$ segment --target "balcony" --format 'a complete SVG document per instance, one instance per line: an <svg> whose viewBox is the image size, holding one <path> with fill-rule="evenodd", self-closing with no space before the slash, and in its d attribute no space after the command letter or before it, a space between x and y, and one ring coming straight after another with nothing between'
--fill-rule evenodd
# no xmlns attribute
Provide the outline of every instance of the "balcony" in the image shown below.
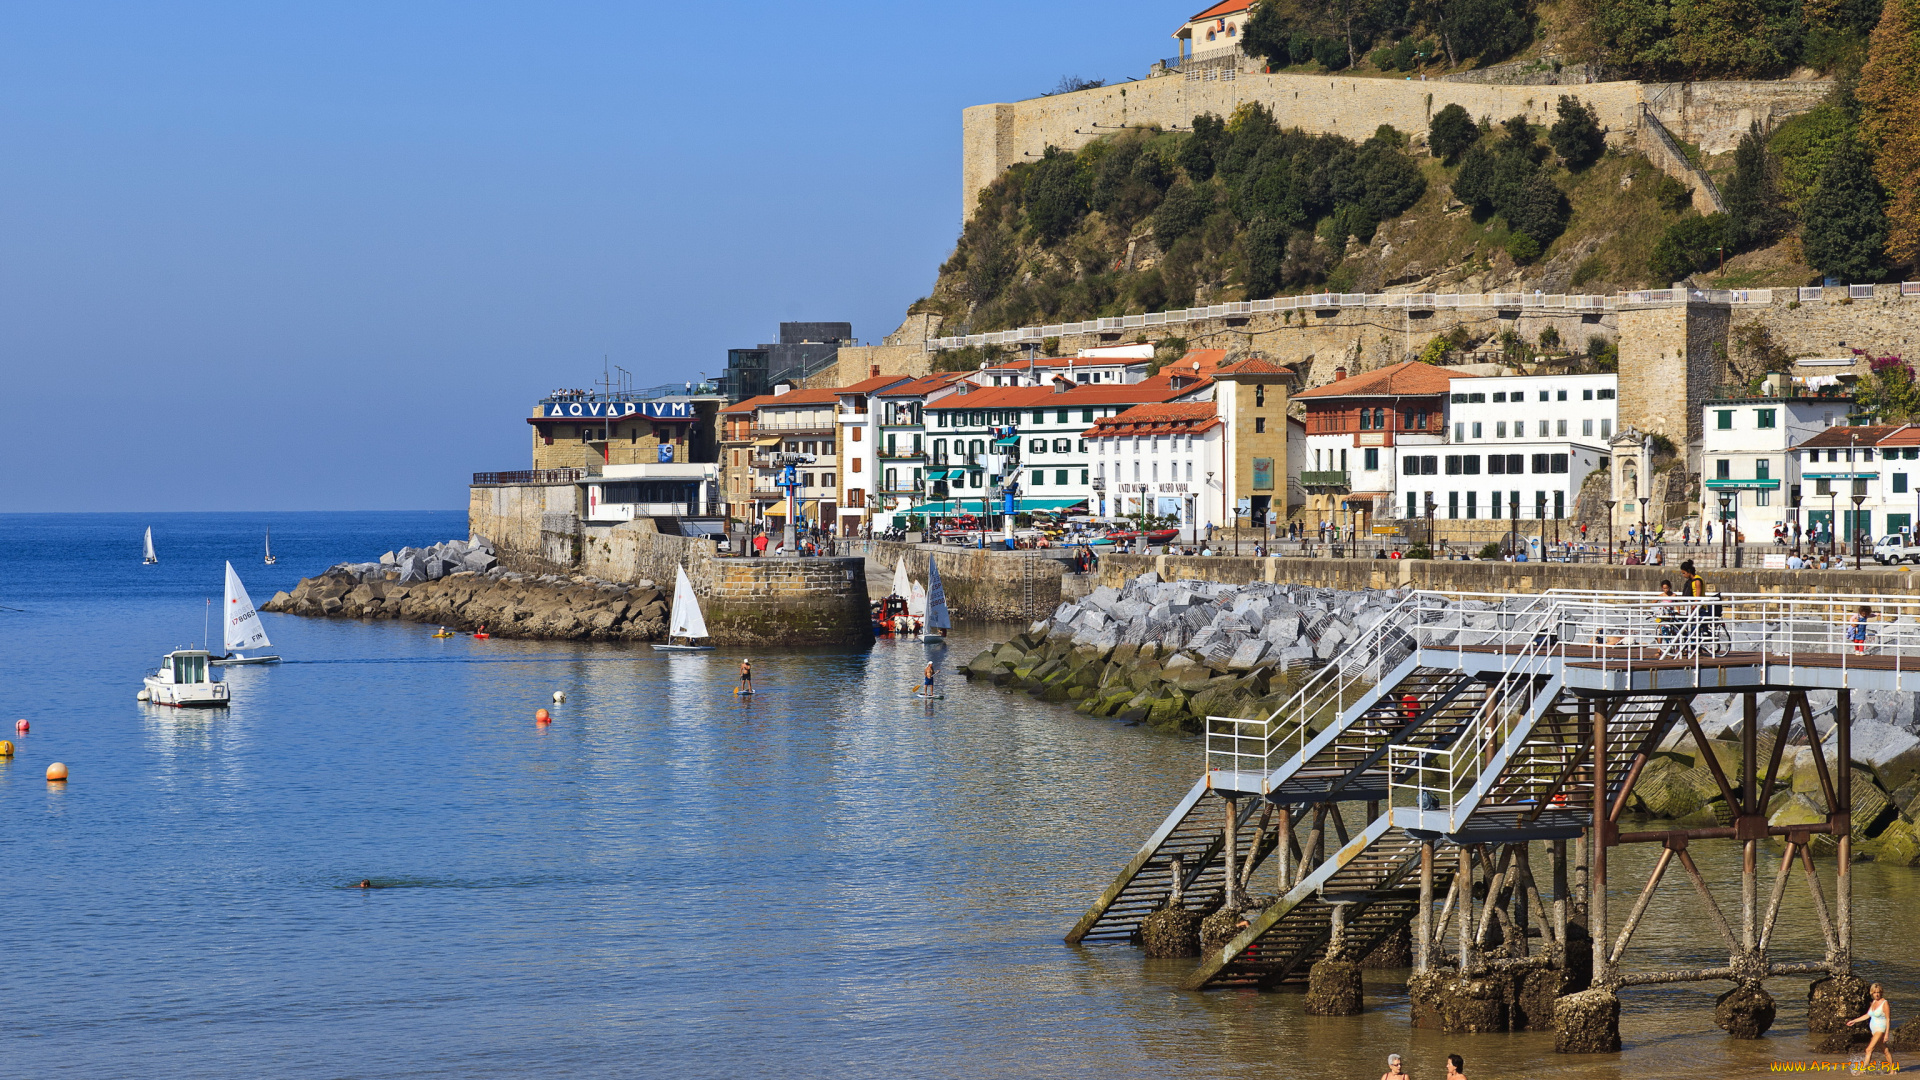
<svg viewBox="0 0 1920 1080"><path fill-rule="evenodd" d="M473 473L472 486L551 485L570 484L587 477L590 473L584 468L561 468L555 469L527 470Z"/></svg>
<svg viewBox="0 0 1920 1080"><path fill-rule="evenodd" d="M1706 404L1723 403L1740 403L1812 399L1851 402L1854 396L1843 386L1826 386L1814 388L1789 383L1775 386L1770 389L1750 385L1723 385L1716 387L1706 399Z"/></svg>
<svg viewBox="0 0 1920 1080"><path fill-rule="evenodd" d="M921 449L902 449L898 450L884 449L878 452L877 457L881 460L923 460L926 456L926 452Z"/></svg>
<svg viewBox="0 0 1920 1080"><path fill-rule="evenodd" d="M1303 486L1309 488L1350 488L1349 472L1345 470L1310 470L1300 473L1300 481Z"/></svg>

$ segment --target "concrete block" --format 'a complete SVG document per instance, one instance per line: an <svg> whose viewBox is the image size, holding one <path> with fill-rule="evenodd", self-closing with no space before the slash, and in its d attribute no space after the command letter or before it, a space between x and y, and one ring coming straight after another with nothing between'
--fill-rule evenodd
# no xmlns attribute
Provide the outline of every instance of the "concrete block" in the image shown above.
<svg viewBox="0 0 1920 1080"><path fill-rule="evenodd" d="M1246 671L1259 666L1269 649L1269 644L1263 639L1254 638L1244 641L1234 650L1228 661L1228 668L1232 671Z"/></svg>

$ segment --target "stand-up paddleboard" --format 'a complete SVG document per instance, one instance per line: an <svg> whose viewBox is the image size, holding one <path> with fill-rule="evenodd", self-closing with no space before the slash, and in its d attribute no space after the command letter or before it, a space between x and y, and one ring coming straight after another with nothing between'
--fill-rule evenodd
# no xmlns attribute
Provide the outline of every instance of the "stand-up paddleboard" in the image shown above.
<svg viewBox="0 0 1920 1080"><path fill-rule="evenodd" d="M676 583L670 616L668 642L651 646L653 650L675 652L712 651L711 645L675 644L674 638L694 639L710 637L685 567L676 567Z"/></svg>

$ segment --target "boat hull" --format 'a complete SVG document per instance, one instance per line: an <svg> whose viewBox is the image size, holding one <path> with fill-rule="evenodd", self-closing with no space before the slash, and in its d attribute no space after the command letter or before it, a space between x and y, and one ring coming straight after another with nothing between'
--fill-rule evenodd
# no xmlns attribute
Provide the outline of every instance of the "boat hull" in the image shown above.
<svg viewBox="0 0 1920 1080"><path fill-rule="evenodd" d="M189 683L179 684L148 677L143 683L149 694L151 704L183 708L208 708L225 707L230 704L230 690L224 682Z"/></svg>
<svg viewBox="0 0 1920 1080"><path fill-rule="evenodd" d="M276 664L281 662L281 658L277 655L264 655L266 656L222 658L211 659L208 663L212 666L231 666Z"/></svg>
<svg viewBox="0 0 1920 1080"><path fill-rule="evenodd" d="M656 651L681 652L690 652L713 651L714 646L704 646L669 644L652 644L651 648Z"/></svg>

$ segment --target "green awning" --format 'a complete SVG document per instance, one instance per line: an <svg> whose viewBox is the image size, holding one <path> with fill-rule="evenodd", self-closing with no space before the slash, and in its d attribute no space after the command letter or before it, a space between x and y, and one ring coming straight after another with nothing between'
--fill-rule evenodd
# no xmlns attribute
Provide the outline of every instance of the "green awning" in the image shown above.
<svg viewBox="0 0 1920 1080"><path fill-rule="evenodd" d="M1005 437L994 441L992 445L996 447L1017 447L1019 443L1019 437Z"/></svg>
<svg viewBox="0 0 1920 1080"><path fill-rule="evenodd" d="M1022 498L1017 500L1019 512L1029 512L1037 510L1056 510L1079 505L1083 505L1088 501L1084 498Z"/></svg>
<svg viewBox="0 0 1920 1080"><path fill-rule="evenodd" d="M929 471L926 475L926 480L930 482L945 481L948 477L948 470L944 469L937 469Z"/></svg>
<svg viewBox="0 0 1920 1080"><path fill-rule="evenodd" d="M1778 490L1781 482L1777 479L1763 479L1710 479L1705 482L1706 487L1712 490Z"/></svg>

